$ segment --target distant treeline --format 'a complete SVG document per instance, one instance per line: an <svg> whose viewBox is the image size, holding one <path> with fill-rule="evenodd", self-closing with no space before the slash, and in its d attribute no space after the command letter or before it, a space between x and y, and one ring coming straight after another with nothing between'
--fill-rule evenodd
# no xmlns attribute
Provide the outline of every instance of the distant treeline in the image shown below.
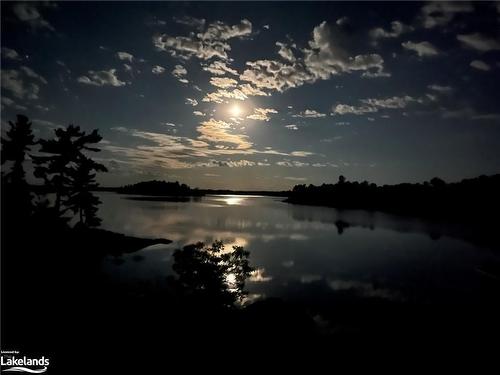
<svg viewBox="0 0 500 375"><path fill-rule="evenodd" d="M250 191L223 189L206 189L190 188L188 185L177 182L169 182L154 180L152 181L146 181L120 187L99 187L97 191L107 191L125 194L131 194L155 196L178 196L176 197L190 196L219 195L258 195L275 196L288 197L291 191Z"/></svg>
<svg viewBox="0 0 500 375"><path fill-rule="evenodd" d="M288 197L291 191L254 191L240 190L218 189L201 189L205 194L222 195L254 195L271 196L284 197Z"/></svg>
<svg viewBox="0 0 500 375"><path fill-rule="evenodd" d="M407 183L378 186L374 183L362 182L349 182L341 175L337 184L309 185L295 185L286 201L290 203L313 205L321 205L339 208L376 210L397 213L423 216L442 217L462 217L467 216L472 220L480 221L493 219L498 221L500 205L500 174L489 176L482 176L453 183L447 183L439 178L434 178L428 182L411 184Z"/></svg>
<svg viewBox="0 0 500 375"><path fill-rule="evenodd" d="M155 180L150 181L146 181L111 189L102 189L105 190L111 190L123 194L135 194L139 195L162 196L200 196L205 194L198 189L194 189L185 184L180 184L178 181L174 182L170 182Z"/></svg>

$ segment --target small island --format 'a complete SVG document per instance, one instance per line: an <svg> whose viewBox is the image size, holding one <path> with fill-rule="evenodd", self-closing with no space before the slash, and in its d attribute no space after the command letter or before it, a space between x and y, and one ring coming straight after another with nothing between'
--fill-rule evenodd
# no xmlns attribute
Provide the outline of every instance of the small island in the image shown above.
<svg viewBox="0 0 500 375"><path fill-rule="evenodd" d="M122 194L137 195L150 196L148 197L133 197L129 199L138 200L182 200L183 198L194 197L199 197L204 195L204 193L198 189L189 187L189 186L183 183L182 184L177 181L173 182L169 182L157 180L150 181L145 181L112 189L116 192Z"/></svg>

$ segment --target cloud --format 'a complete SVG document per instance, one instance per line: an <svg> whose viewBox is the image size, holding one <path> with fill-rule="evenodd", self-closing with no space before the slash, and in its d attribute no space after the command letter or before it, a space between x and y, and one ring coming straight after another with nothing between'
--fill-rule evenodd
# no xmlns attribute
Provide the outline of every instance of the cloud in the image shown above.
<svg viewBox="0 0 500 375"><path fill-rule="evenodd" d="M284 127L290 130L298 130L298 126L294 124L290 124L288 125L287 125Z"/></svg>
<svg viewBox="0 0 500 375"><path fill-rule="evenodd" d="M391 73L383 71L384 70L379 70L377 71L367 71L363 73L362 72L362 77L365 78L374 78L387 77L391 77L392 75Z"/></svg>
<svg viewBox="0 0 500 375"><path fill-rule="evenodd" d="M239 89L235 89L230 91L222 89L219 89L215 92L207 93L202 100L204 102L214 102L219 104L223 103L228 101L224 99L246 100L247 96Z"/></svg>
<svg viewBox="0 0 500 375"><path fill-rule="evenodd" d="M293 161L286 159L285 160L276 162L276 165L284 167L296 167L300 168L302 167L306 167L310 165L311 164L307 162Z"/></svg>
<svg viewBox="0 0 500 375"><path fill-rule="evenodd" d="M332 75L343 73L349 73L353 71L360 71L375 70L379 71L383 70L383 60L381 56L377 54L365 54L355 55L348 50L349 43L345 35L337 29L333 29L324 21L313 29L313 39L309 42L310 50L305 49L305 63L308 70L312 72L316 78L328 79Z"/></svg>
<svg viewBox="0 0 500 375"><path fill-rule="evenodd" d="M193 114L196 116L205 116L206 114L200 111L193 111Z"/></svg>
<svg viewBox="0 0 500 375"><path fill-rule="evenodd" d="M153 43L157 50L169 52L173 56L178 56L185 59L188 59L194 56L200 59L207 60L216 57L226 61L228 57L227 53L231 48L227 41L233 38L239 38L251 34L252 30L252 23L245 19L238 24L231 26L219 21L209 24L205 30L195 35L192 33L188 36L179 36L175 37L164 34L153 36Z"/></svg>
<svg viewBox="0 0 500 375"><path fill-rule="evenodd" d="M131 54L127 52L117 52L116 55L117 56L119 60L131 62L134 60L134 56Z"/></svg>
<svg viewBox="0 0 500 375"><path fill-rule="evenodd" d="M306 110L292 116L292 117L309 118L321 118L326 117L326 114L315 111L317 110L306 109Z"/></svg>
<svg viewBox="0 0 500 375"><path fill-rule="evenodd" d="M120 81L116 74L116 69L111 69L108 71L104 70L100 71L88 71L88 74L83 76L78 77L77 81L83 84L98 86L109 86L120 87L126 85L126 82Z"/></svg>
<svg viewBox="0 0 500 375"><path fill-rule="evenodd" d="M166 69L164 67L157 65L155 65L152 69L152 73L158 75L164 73Z"/></svg>
<svg viewBox="0 0 500 375"><path fill-rule="evenodd" d="M229 67L227 65L225 62L217 60L208 65L203 67L203 70L207 71L215 75L224 75L227 73L234 75L238 75L238 73L236 70Z"/></svg>
<svg viewBox="0 0 500 375"><path fill-rule="evenodd" d="M230 88L237 86L238 82L234 79L225 77L212 77L210 80L210 84L216 87L224 89L229 88Z"/></svg>
<svg viewBox="0 0 500 375"><path fill-rule="evenodd" d="M26 76L34 79L39 81L44 84L47 84L47 80L42 76L33 71L31 68L25 66L21 66L20 69Z"/></svg>
<svg viewBox="0 0 500 375"><path fill-rule="evenodd" d="M229 123L223 121L219 121L212 118L210 120L201 122L199 127L198 125L197 130L201 135L198 139L206 141L213 142L219 144L228 144L235 145L237 149L245 150L246 149L250 149L252 147L252 143L248 141L248 136L244 135L240 135L234 134L229 133L231 126Z"/></svg>
<svg viewBox="0 0 500 375"><path fill-rule="evenodd" d="M294 62L296 59L294 55L292 50L285 44L280 42L276 42L276 46L280 47L278 54L284 59L290 62Z"/></svg>
<svg viewBox="0 0 500 375"><path fill-rule="evenodd" d="M13 7L13 12L17 18L21 21L28 23L32 28L37 29L47 29L51 31L55 31L54 27L46 20L42 16L39 11L37 7L37 3L23 3L15 3Z"/></svg>
<svg viewBox="0 0 500 375"><path fill-rule="evenodd" d="M354 106L343 104L337 104L332 110L333 115L334 114L343 115L348 114L361 115L367 113L377 112L379 110L377 109L372 107L366 106Z"/></svg>
<svg viewBox="0 0 500 375"><path fill-rule="evenodd" d="M339 26L343 26L349 24L350 22L350 21L349 17L345 16L342 17L336 20L336 24Z"/></svg>
<svg viewBox="0 0 500 375"><path fill-rule="evenodd" d="M461 34L457 35L457 39L465 46L469 48L475 49L482 52L485 52L493 50L500 50L500 43L496 40L478 33L474 33L470 34Z"/></svg>
<svg viewBox="0 0 500 375"><path fill-rule="evenodd" d="M179 82L184 83L188 83L189 81L185 78L183 77L187 75L187 70L181 65L176 65L172 71L171 74L179 80Z"/></svg>
<svg viewBox="0 0 500 375"><path fill-rule="evenodd" d="M350 46L346 36L336 26L333 30L326 22L322 23L314 28L311 39L308 43L308 48L299 49L303 56L294 56L294 61L285 63L274 60L264 60L250 61L246 63L247 67L240 76L240 80L248 82L257 88L273 90L281 92L291 88L299 87L306 83L313 83L320 79L325 80L335 75L359 71L382 72L384 59L378 54L355 54L349 51L348 46ZM285 51L281 49L281 56L286 55Z"/></svg>
<svg viewBox="0 0 500 375"><path fill-rule="evenodd" d="M253 149L246 135L231 134L231 124L223 121L217 121L212 118L208 121L203 121L197 129L201 135L196 139L121 127L115 127L111 130L145 141L133 147L128 147L110 143L103 145L104 152L114 154L113 158L121 158L118 161L126 165L128 169L141 173L148 171L156 171L164 169L183 169L201 167L229 167L260 166L270 165L266 160L257 162L245 160L213 160L215 156L264 154L301 157L312 155L312 153L304 151L295 151L289 154L276 151L269 147L262 150ZM297 161L289 163L300 166L302 162Z"/></svg>
<svg viewBox="0 0 500 375"><path fill-rule="evenodd" d="M368 113L373 113L377 112L381 109L398 109L405 108L409 103L414 102L422 102L422 100L414 98L410 96L398 97L394 96L389 98L381 99L376 99L372 98L359 100L363 103L361 106L354 106L343 104L337 104L332 110L332 114L343 115L347 114L360 115Z"/></svg>
<svg viewBox="0 0 500 375"><path fill-rule="evenodd" d="M197 37L203 40L211 40L209 41L218 40L228 40L233 38L246 36L251 34L252 30L252 23L246 19L242 19L239 24L234 25L230 26L224 23L219 21L209 24L208 28L203 33L199 33Z"/></svg>
<svg viewBox="0 0 500 375"><path fill-rule="evenodd" d="M439 52L437 48L433 45L430 42L426 41L415 43L416 42L406 41L408 42L403 42L402 45L405 49L411 50L416 52L418 56L422 57L431 56L435 56L439 54Z"/></svg>
<svg viewBox="0 0 500 375"><path fill-rule="evenodd" d="M270 60L259 60L246 63L247 67L240 76L240 80L248 82L260 89L267 89L282 92L288 89L301 86L306 82L314 82L316 79L311 72L307 70L303 63L295 63L291 65L284 64L278 61Z"/></svg>
<svg viewBox="0 0 500 375"><path fill-rule="evenodd" d="M484 62L485 61L477 60L473 60L470 64L470 66L478 70L485 71L489 71L491 70L491 66Z"/></svg>
<svg viewBox="0 0 500 375"><path fill-rule="evenodd" d="M454 18L456 14L473 12L473 6L467 2L453 2L435 1L428 3L422 7L420 16L423 27L428 29L440 26L445 26Z"/></svg>
<svg viewBox="0 0 500 375"><path fill-rule="evenodd" d="M186 98L186 100L185 104L191 105L192 106L196 106L198 105L198 101L195 99L190 98Z"/></svg>
<svg viewBox="0 0 500 375"><path fill-rule="evenodd" d="M361 102L367 105L372 107L389 109L404 108L411 102L416 102L421 101L410 96L398 97L394 96L389 98L383 99L372 99L374 98L366 99L362 99Z"/></svg>
<svg viewBox="0 0 500 375"><path fill-rule="evenodd" d="M249 96L269 96L271 95L259 89L254 87L249 84L242 84L244 85L240 85L239 88L244 95Z"/></svg>
<svg viewBox="0 0 500 375"><path fill-rule="evenodd" d="M426 86L431 90L436 91L440 93L448 93L452 91L453 90L451 86L443 86L435 84L434 84Z"/></svg>
<svg viewBox="0 0 500 375"><path fill-rule="evenodd" d="M5 47L2 47L1 49L1 53L3 58L15 61L19 61L23 59L21 57L16 50Z"/></svg>
<svg viewBox="0 0 500 375"><path fill-rule="evenodd" d="M465 106L467 107L462 107L457 109L441 108L442 112L441 117L445 119L460 119L481 120L485 120L496 121L500 120L500 113L479 113L473 108L469 106Z"/></svg>
<svg viewBox="0 0 500 375"><path fill-rule="evenodd" d="M2 89L9 91L17 98L22 99L29 99L34 100L38 99L39 90L40 88L38 84L31 82L27 82L28 80L34 78L26 73L26 70L13 70L2 70L1 79L1 85Z"/></svg>
<svg viewBox="0 0 500 375"><path fill-rule="evenodd" d="M392 38L397 38L403 34L414 30L414 28L399 21L391 21L391 30L387 31L380 27L370 30L369 34L373 39Z"/></svg>
<svg viewBox="0 0 500 375"><path fill-rule="evenodd" d="M50 129L65 128L65 126L61 124L46 120L40 119L35 118L34 120L33 118L33 124L38 126L42 126Z"/></svg>
<svg viewBox="0 0 500 375"><path fill-rule="evenodd" d="M194 17L188 16L185 16L181 17L173 17L174 22L183 25L196 28L201 30L205 26L206 20L204 19L199 19Z"/></svg>
<svg viewBox="0 0 500 375"><path fill-rule="evenodd" d="M200 59L207 60L216 57L223 59L228 59L227 52L231 47L226 43L217 42L211 43L198 40L192 37L172 37L164 34L162 35L153 36L153 43L157 50L169 52L173 57L181 57L185 59L188 59L194 56Z"/></svg>
<svg viewBox="0 0 500 375"><path fill-rule="evenodd" d="M27 110L27 107L20 105L16 104L13 100L7 97L3 96L1 98L2 110L4 106L11 107L17 110L21 110L23 111Z"/></svg>
<svg viewBox="0 0 500 375"><path fill-rule="evenodd" d="M475 120L494 120L496 121L500 120L500 113L488 113L486 114L479 114L472 116L472 119Z"/></svg>
<svg viewBox="0 0 500 375"><path fill-rule="evenodd" d="M294 151L290 153L291 156L300 157L305 157L314 155L314 153L305 151Z"/></svg>
<svg viewBox="0 0 500 375"><path fill-rule="evenodd" d="M248 116L247 115L247 119L251 119L255 120L266 121L266 122L270 120L269 114L274 114L278 113L278 111L274 109L270 108L254 108L254 113Z"/></svg>

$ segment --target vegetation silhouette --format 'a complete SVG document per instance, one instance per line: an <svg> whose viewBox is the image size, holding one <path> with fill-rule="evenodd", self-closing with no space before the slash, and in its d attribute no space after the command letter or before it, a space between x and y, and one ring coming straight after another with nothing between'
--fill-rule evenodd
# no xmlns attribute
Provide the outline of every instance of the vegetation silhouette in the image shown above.
<svg viewBox="0 0 500 375"><path fill-rule="evenodd" d="M102 138L96 129L88 135L77 126L70 125L65 129L59 128L55 130L55 138L47 140L39 139L41 155L34 156L33 160L36 166L34 173L35 177L42 179L45 187L54 189L55 199L54 209L56 214L62 216L69 210L79 214L79 224L89 226L97 226L100 222L96 216L97 206L101 201L90 192L98 186L95 181L95 172L106 172L104 165L98 163L86 156L84 152L97 152L101 150L90 145L100 142Z"/></svg>
<svg viewBox="0 0 500 375"><path fill-rule="evenodd" d="M188 298L204 305L218 305L231 308L236 302L241 301L249 293L244 290L245 282L254 270L249 264L248 258L250 253L240 246L234 246L232 251L226 252L222 241L215 241L210 247L206 247L201 242L186 246L181 250L176 250L173 255L174 261L173 270L178 274L177 278L169 277L170 284L182 298Z"/></svg>
<svg viewBox="0 0 500 375"><path fill-rule="evenodd" d="M153 180L151 181L146 181L113 189L117 192L123 194L132 194L154 196L172 196L176 197L195 196L200 196L204 194L199 190L190 188L188 185L177 182L170 182Z"/></svg>
<svg viewBox="0 0 500 375"><path fill-rule="evenodd" d="M29 186L26 180L26 174L24 166L25 161L30 153L31 147L36 144L31 126L33 126L26 116L18 115L15 123L9 121L10 128L6 132L6 138L1 137L1 144L2 184L2 193L8 195L9 199L2 201L2 206L13 215L8 220L14 220L18 218L22 220L27 218L32 212L32 198ZM8 163L12 163L10 171L5 172Z"/></svg>
<svg viewBox="0 0 500 375"><path fill-rule="evenodd" d="M359 209L385 211L399 214L448 219L455 219L489 222L498 220L497 212L500 208L500 174L489 176L482 176L453 183L448 183L436 177L427 182L413 184L407 183L380 186L364 181L360 183L347 181L344 176L340 176L337 184L323 184L319 186L302 184L294 186L285 202L299 204L329 206L341 209Z"/></svg>

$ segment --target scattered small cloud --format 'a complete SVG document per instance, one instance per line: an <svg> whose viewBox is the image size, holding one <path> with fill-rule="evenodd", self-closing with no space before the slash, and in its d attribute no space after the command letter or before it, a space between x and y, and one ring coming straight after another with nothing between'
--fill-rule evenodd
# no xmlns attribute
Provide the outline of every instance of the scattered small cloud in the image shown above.
<svg viewBox="0 0 500 375"><path fill-rule="evenodd" d="M380 27L375 28L369 31L369 35L375 40L389 38L396 38L402 35L402 34L410 32L414 30L414 27L405 24L400 21L391 21L391 30L386 30Z"/></svg>
<svg viewBox="0 0 500 375"><path fill-rule="evenodd" d="M234 79L226 77L212 77L210 80L210 84L216 87L224 89L231 88L237 86L238 82Z"/></svg>
<svg viewBox="0 0 500 375"><path fill-rule="evenodd" d="M355 106L343 104L338 104L332 108L332 114L340 115L351 114L356 115L360 115L377 112L381 109L401 109L406 107L409 103L416 102L421 103L422 99L415 98L410 96L406 96L400 97L395 96L390 98L380 99L371 98L367 99L362 99L359 101L363 104L359 106Z"/></svg>
<svg viewBox="0 0 500 375"><path fill-rule="evenodd" d="M456 14L465 13L470 13L474 11L473 7L470 3L465 1L461 2L456 1L452 2L446 1L434 1L427 3L421 8L420 17L423 28L429 29L441 26L446 26L455 18Z"/></svg>
<svg viewBox="0 0 500 375"><path fill-rule="evenodd" d="M192 106L196 106L198 105L198 101L195 99L190 98L186 98L185 104L191 105Z"/></svg>
<svg viewBox="0 0 500 375"><path fill-rule="evenodd" d="M427 41L417 42L417 43L409 41L401 43L403 44L401 45L406 49L416 52L419 57L426 57L435 56L439 54L439 51L434 45Z"/></svg>
<svg viewBox="0 0 500 375"><path fill-rule="evenodd" d="M14 69L6 70L2 70L1 75L1 88L8 91L14 96L19 99L29 99L34 100L38 99L40 89L39 82L46 84L47 82L45 79L37 74L32 70L26 67L22 67L18 70Z"/></svg>
<svg viewBox="0 0 500 375"><path fill-rule="evenodd" d="M326 114L318 112L319 111L308 109L306 109L306 110L292 116L292 117L307 118L321 118L326 117Z"/></svg>
<svg viewBox="0 0 500 375"><path fill-rule="evenodd" d="M457 35L457 39L466 47L477 50L481 52L486 52L494 50L500 50L500 42L494 39L483 35L479 33L474 33L470 34L461 34Z"/></svg>
<svg viewBox="0 0 500 375"><path fill-rule="evenodd" d="M239 24L229 25L219 21L206 25L200 25L200 33L190 33L189 36L171 36L166 34L156 35L153 38L153 45L160 51L165 51L176 57L187 59L194 57L204 60L208 60L217 57L223 60L229 59L227 53L231 48L228 42L231 39L244 37L250 35L252 31L252 23L244 18Z"/></svg>
<svg viewBox="0 0 500 375"><path fill-rule="evenodd" d="M2 58L14 61L21 61L22 59L21 57L16 50L5 47L2 47L1 50Z"/></svg>
<svg viewBox="0 0 500 375"><path fill-rule="evenodd" d="M155 65L152 69L152 73L157 75L162 74L167 70L163 67L158 65Z"/></svg>
<svg viewBox="0 0 500 375"><path fill-rule="evenodd" d="M171 74L179 80L179 82L184 83L188 83L189 81L185 78L184 78L187 74L187 70L181 65L176 65L172 71Z"/></svg>
<svg viewBox="0 0 500 375"><path fill-rule="evenodd" d="M88 71L89 74L78 77L77 81L82 84L98 86L109 86L120 87L126 85L126 82L120 80L116 75L116 69L111 69L107 71L106 70L98 71Z"/></svg>
<svg viewBox="0 0 500 375"><path fill-rule="evenodd" d="M55 31L54 27L42 16L39 10L42 6L43 7L51 6L43 3L27 2L20 2L14 4L13 8L13 12L17 18L21 21L28 23L33 29L46 29L51 31Z"/></svg>
<svg viewBox="0 0 500 375"><path fill-rule="evenodd" d="M470 64L471 67L482 71L489 71L491 70L491 66L484 62L485 61L477 60L473 60Z"/></svg>
<svg viewBox="0 0 500 375"><path fill-rule="evenodd" d="M131 54L127 52L117 52L116 55L118 59L124 61L133 62L134 58L135 57Z"/></svg>
<svg viewBox="0 0 500 375"><path fill-rule="evenodd" d="M210 72L211 74L218 75L224 75L227 73L234 75L238 75L238 74L237 70L233 69L228 66L226 62L217 60L215 61L214 61L208 65L203 66L203 70Z"/></svg>
<svg viewBox="0 0 500 375"><path fill-rule="evenodd" d="M454 89L450 86L445 86L436 84L432 84L427 86L428 89L441 93L449 93Z"/></svg>
<svg viewBox="0 0 500 375"><path fill-rule="evenodd" d="M270 114L274 114L278 113L278 111L274 109L270 108L254 108L254 113L246 117L249 119L264 121L269 121L270 119L269 113Z"/></svg>

